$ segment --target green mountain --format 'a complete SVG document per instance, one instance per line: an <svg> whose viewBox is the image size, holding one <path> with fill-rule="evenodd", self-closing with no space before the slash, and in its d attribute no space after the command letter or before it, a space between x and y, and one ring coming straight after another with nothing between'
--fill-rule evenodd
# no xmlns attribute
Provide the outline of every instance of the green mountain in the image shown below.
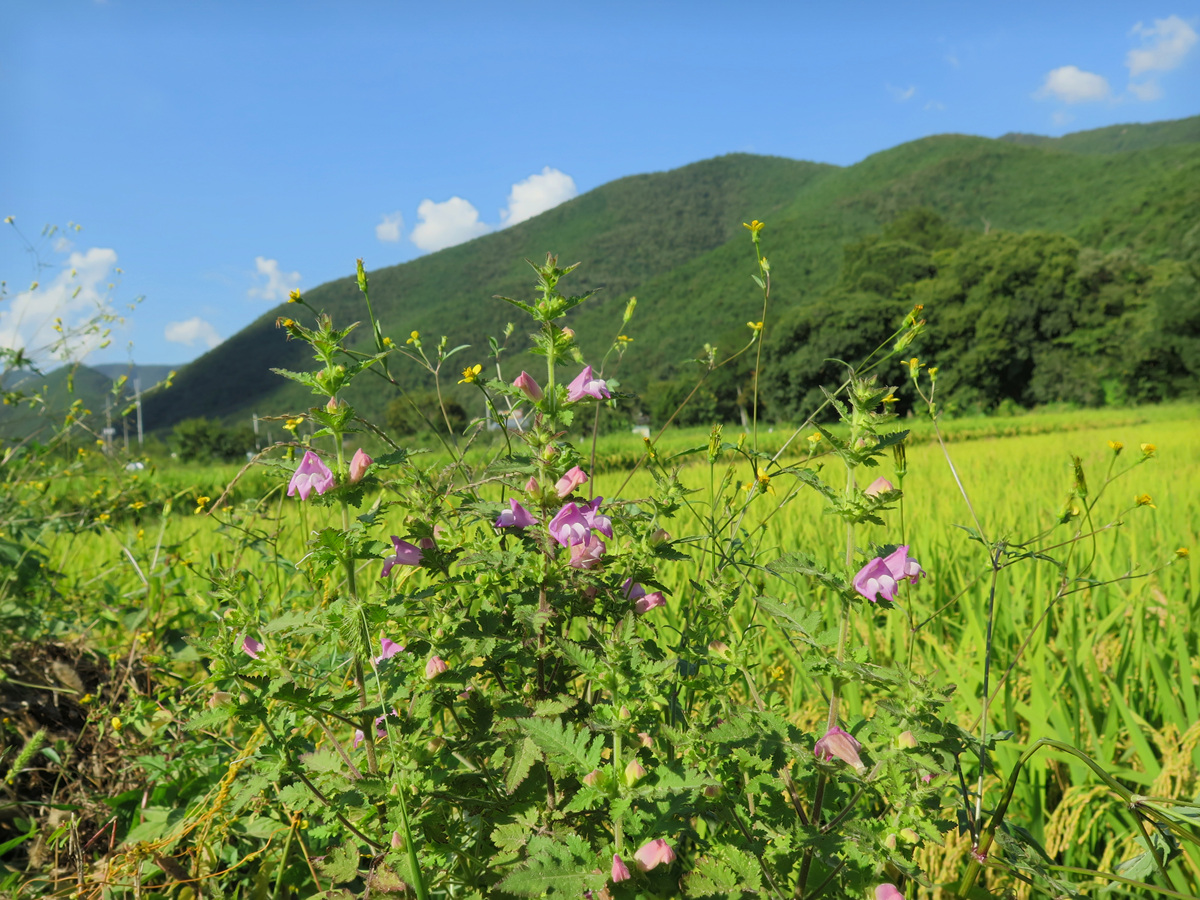
<svg viewBox="0 0 1200 900"><path fill-rule="evenodd" d="M913 208L929 209L962 233L1053 231L1102 252L1126 247L1144 261L1167 259L1200 265L1200 117L1173 122L1120 126L1055 139L1013 135L997 140L958 135L937 135L886 150L846 167L735 153L678 169L616 180L514 227L370 275L372 303L386 333L400 346L414 329L430 344L444 333L451 345L472 344L441 377L452 389L462 365L485 361L488 335L500 335L508 321L518 325L509 347L524 351L526 323L494 294L528 299L533 278L525 262L555 251L563 262L583 262L563 286L573 293L601 290L572 316L586 359L597 361L621 325L621 312L631 294L639 298L636 316L624 330L634 340L618 374L625 384L639 390L685 371L707 340L730 351L747 338L746 321L761 319L761 298L748 276L755 270L750 240L741 223L757 218L768 223L761 237L773 274L769 324L810 307L838 283L847 245L879 231ZM270 372L270 368L311 369L306 347L286 340L274 320L298 310L283 304L183 369L170 390L152 394L145 403L147 427L158 429L196 415L228 419L297 411L313 403L303 389ZM354 279L351 275L308 291L306 300L341 324L366 318ZM379 381L353 399L369 416L380 417L396 391ZM428 377L411 364L396 366L406 387L428 387ZM530 360L511 354L505 371L511 378ZM358 331L364 350L370 334Z"/></svg>

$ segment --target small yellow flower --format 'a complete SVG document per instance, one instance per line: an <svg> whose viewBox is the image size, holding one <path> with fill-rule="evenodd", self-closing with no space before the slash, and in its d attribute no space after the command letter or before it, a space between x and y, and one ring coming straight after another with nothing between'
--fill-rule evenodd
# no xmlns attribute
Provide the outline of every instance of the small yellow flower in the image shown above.
<svg viewBox="0 0 1200 900"><path fill-rule="evenodd" d="M745 324L753 331L756 332L760 332L765 324L761 321L749 321Z"/></svg>
<svg viewBox="0 0 1200 900"><path fill-rule="evenodd" d="M79 703L82 705L88 705L94 701L94 695L90 693L86 693L80 698Z"/></svg>
<svg viewBox="0 0 1200 900"><path fill-rule="evenodd" d="M406 344L417 344L420 339L419 331L413 330L410 335L410 337L406 340Z"/></svg>
<svg viewBox="0 0 1200 900"><path fill-rule="evenodd" d="M1149 494L1144 493L1139 495L1135 499L1137 506L1148 506L1152 508L1157 508Z"/></svg>
<svg viewBox="0 0 1200 900"><path fill-rule="evenodd" d="M462 370L463 378L457 383L475 383L482 370L482 366L479 364L467 367Z"/></svg>
<svg viewBox="0 0 1200 900"><path fill-rule="evenodd" d="M277 325L284 328L290 328L294 326L295 322L290 318L282 317L277 320Z"/></svg>
<svg viewBox="0 0 1200 900"><path fill-rule="evenodd" d="M122 720L118 717L113 716L111 720L111 726L113 730L117 732L121 731L123 724Z"/></svg>
<svg viewBox="0 0 1200 900"><path fill-rule="evenodd" d="M35 291L39 286L39 281L33 281L30 286L29 291ZM61 324L61 320L55 320L58 322ZM61 327L59 327L58 330L61 331Z"/></svg>
<svg viewBox="0 0 1200 900"><path fill-rule="evenodd" d="M293 418L288 418L285 422L284 429L294 434L303 421L303 417L295 417Z"/></svg>
<svg viewBox="0 0 1200 900"><path fill-rule="evenodd" d="M144 539L144 529L138 529L136 536L136 540L140 541Z"/></svg>
<svg viewBox="0 0 1200 900"><path fill-rule="evenodd" d="M293 289L289 292L288 301L290 303L296 303L301 302L302 297L299 289Z"/></svg>
<svg viewBox="0 0 1200 900"><path fill-rule="evenodd" d="M105 512L98 515L98 521L102 523L109 521L111 517L109 513Z"/></svg>
<svg viewBox="0 0 1200 900"><path fill-rule="evenodd" d="M882 403L887 404L893 404L898 402L898 398L893 393L889 392L889 394L882 399ZM935 370L930 369L931 373Z"/></svg>
<svg viewBox="0 0 1200 900"><path fill-rule="evenodd" d="M382 343L384 347L390 348L390 347L394 346L394 341L389 337L384 336Z"/></svg>
<svg viewBox="0 0 1200 900"><path fill-rule="evenodd" d="M1190 552L1189 548L1185 547L1179 547L1175 552L1176 557L1182 559L1188 559L1190 556Z"/></svg>
<svg viewBox="0 0 1200 900"><path fill-rule="evenodd" d="M1141 451L1145 457L1150 457L1155 455L1156 447L1153 443L1142 443L1140 446Z"/></svg>
<svg viewBox="0 0 1200 900"><path fill-rule="evenodd" d="M198 514L204 511L205 506L210 502L211 498L207 496L201 496L196 499L196 507L193 514Z"/></svg>
<svg viewBox="0 0 1200 900"><path fill-rule="evenodd" d="M822 434L819 432L814 432L808 436L807 440L814 445L818 443L822 440Z"/></svg>
<svg viewBox="0 0 1200 900"><path fill-rule="evenodd" d="M6 216L4 220L5 224L14 224L14 217L10 215Z"/></svg>
<svg viewBox="0 0 1200 900"><path fill-rule="evenodd" d="M1113 440L1109 440L1108 445L1115 455L1119 455L1122 451L1124 446L1122 442Z"/></svg>
<svg viewBox="0 0 1200 900"><path fill-rule="evenodd" d="M754 481L748 482L743 485L743 490L751 491L757 488L759 493L769 493L774 494L776 490L770 485L771 479L768 473L763 468L759 467L756 470L756 477Z"/></svg>
<svg viewBox="0 0 1200 900"><path fill-rule="evenodd" d="M630 343L634 340L627 336L622 334L623 335L618 335L616 339L618 343L622 344L626 344Z"/></svg>
<svg viewBox="0 0 1200 900"><path fill-rule="evenodd" d="M917 371L921 365L917 357L914 357L909 360L907 364L910 370L910 374L915 375Z"/></svg>
<svg viewBox="0 0 1200 900"><path fill-rule="evenodd" d="M138 511L142 509L146 506L145 502L139 500L129 504L129 508Z"/></svg>
<svg viewBox="0 0 1200 900"><path fill-rule="evenodd" d="M748 223L743 223L743 227L747 228L756 238L758 234L766 224L755 219Z"/></svg>
<svg viewBox="0 0 1200 900"><path fill-rule="evenodd" d="M938 371L938 367L934 366L929 368L928 372L931 378L932 379L936 379Z"/></svg>

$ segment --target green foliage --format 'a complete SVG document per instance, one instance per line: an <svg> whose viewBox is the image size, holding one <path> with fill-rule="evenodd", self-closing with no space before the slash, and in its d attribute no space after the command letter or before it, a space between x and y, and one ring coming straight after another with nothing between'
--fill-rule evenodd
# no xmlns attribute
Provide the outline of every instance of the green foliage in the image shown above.
<svg viewBox="0 0 1200 900"><path fill-rule="evenodd" d="M470 418L462 404L454 397L448 397L442 405L435 391L415 389L390 401L385 412L385 421L389 429L398 436L412 436L424 432L446 430L445 419L449 421L451 433L461 433Z"/></svg>
<svg viewBox="0 0 1200 900"><path fill-rule="evenodd" d="M255 451L255 436L250 426L226 427L219 422L200 417L184 420L175 425L172 431L172 444L180 459L185 462L231 461L245 457L246 453Z"/></svg>

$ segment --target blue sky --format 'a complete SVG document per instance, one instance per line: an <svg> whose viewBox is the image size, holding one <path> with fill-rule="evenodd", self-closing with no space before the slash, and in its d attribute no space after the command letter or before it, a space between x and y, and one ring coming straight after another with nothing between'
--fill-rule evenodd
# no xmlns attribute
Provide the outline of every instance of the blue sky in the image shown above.
<svg viewBox="0 0 1200 900"><path fill-rule="evenodd" d="M0 309L0 345L43 346L54 314L71 324L101 303L121 314L138 295L145 298L103 350L87 344L92 362L185 363L285 299L290 287L309 288L352 272L356 256L374 270L512 223L624 175L663 170L735 150L847 165L899 143L946 131L996 137L1011 130L1055 135L1117 123L1170 119L1200 114L1200 3L882 3L422 2L166 2L39 0L0 7L0 217L12 216L20 231L0 227L0 277L9 282ZM43 269L35 271L20 236L40 245ZM38 242L44 223L83 225Z"/></svg>

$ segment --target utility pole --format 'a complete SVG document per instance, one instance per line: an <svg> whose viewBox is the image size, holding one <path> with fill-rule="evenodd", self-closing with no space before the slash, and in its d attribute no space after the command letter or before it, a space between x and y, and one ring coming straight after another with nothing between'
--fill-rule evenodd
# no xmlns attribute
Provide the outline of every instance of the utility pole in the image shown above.
<svg viewBox="0 0 1200 900"><path fill-rule="evenodd" d="M143 429L142 406L140 392L140 377L135 377L134 383L135 391L137 419L137 428L139 452L143 449L143 439L144 441Z"/></svg>

